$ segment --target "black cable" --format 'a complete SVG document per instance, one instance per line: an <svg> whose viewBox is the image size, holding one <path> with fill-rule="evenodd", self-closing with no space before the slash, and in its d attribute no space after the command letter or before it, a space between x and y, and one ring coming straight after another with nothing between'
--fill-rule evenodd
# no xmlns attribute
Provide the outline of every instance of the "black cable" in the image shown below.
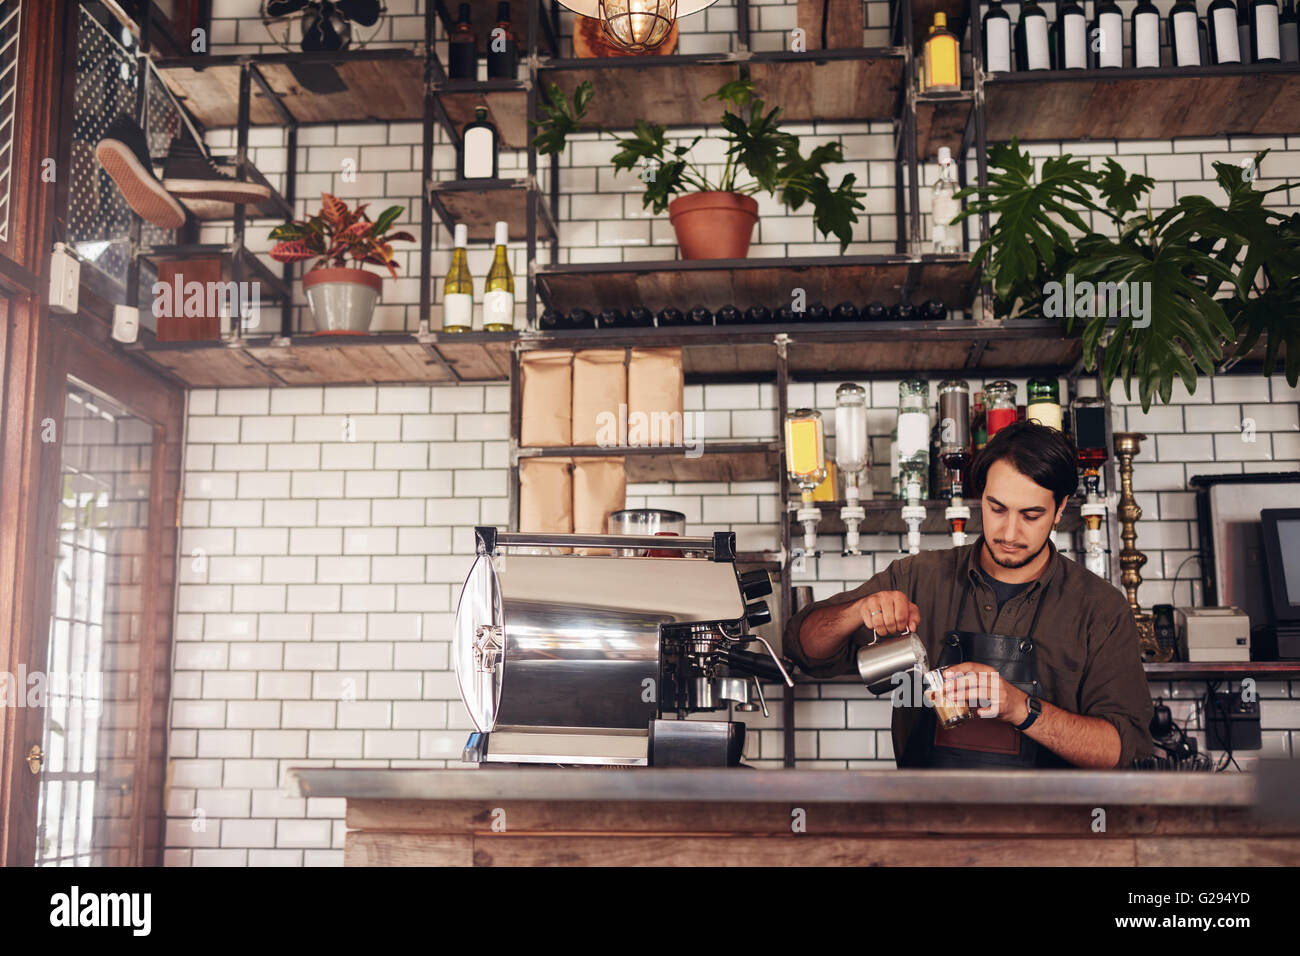
<svg viewBox="0 0 1300 956"><path fill-rule="evenodd" d="M1197 554L1191 554L1181 562L1177 568L1171 584L1171 603L1176 602L1176 589L1182 570L1189 561L1195 560L1199 561L1201 555ZM1191 590L1189 598L1189 606L1195 606L1195 578L1189 578L1189 586Z"/></svg>
<svg viewBox="0 0 1300 956"><path fill-rule="evenodd" d="M827 49L828 10L830 0L823 0L822 15L821 44L821 49Z"/></svg>

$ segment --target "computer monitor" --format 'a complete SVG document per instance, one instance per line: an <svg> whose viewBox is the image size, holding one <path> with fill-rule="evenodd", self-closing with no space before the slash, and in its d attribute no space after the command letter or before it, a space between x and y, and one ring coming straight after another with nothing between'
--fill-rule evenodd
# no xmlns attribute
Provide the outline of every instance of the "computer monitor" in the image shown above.
<svg viewBox="0 0 1300 956"><path fill-rule="evenodd" d="M1275 623L1282 626L1300 624L1300 508L1263 509L1260 513L1269 591Z"/></svg>

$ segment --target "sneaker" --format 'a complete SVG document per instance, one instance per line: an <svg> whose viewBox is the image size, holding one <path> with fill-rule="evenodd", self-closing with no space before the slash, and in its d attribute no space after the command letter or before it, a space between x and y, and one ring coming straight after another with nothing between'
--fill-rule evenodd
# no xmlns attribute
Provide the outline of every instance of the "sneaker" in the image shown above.
<svg viewBox="0 0 1300 956"><path fill-rule="evenodd" d="M124 114L114 120L96 146L95 151L96 158L121 191L129 206L145 220L163 229L174 230L183 226L186 219L185 211L154 174L145 134L136 122Z"/></svg>
<svg viewBox="0 0 1300 956"><path fill-rule="evenodd" d="M373 26L378 20L382 11L380 0L338 0L336 6L340 12L350 20L362 26L367 27Z"/></svg>
<svg viewBox="0 0 1300 956"><path fill-rule="evenodd" d="M237 204L257 203L270 197L271 191L269 187L259 183L240 180L221 170L216 163L205 154L198 144L188 137L177 137L172 141L164 168L162 186L175 197L186 199L205 199Z"/></svg>

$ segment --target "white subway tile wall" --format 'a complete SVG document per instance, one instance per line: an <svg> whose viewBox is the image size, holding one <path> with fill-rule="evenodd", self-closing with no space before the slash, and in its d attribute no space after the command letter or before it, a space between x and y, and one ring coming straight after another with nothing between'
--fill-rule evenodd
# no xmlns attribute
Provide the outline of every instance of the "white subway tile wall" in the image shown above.
<svg viewBox="0 0 1300 956"><path fill-rule="evenodd" d="M199 390L189 393L170 745L172 768L165 860L168 865L342 865L343 802L289 796L283 785L288 766L456 767L471 725L460 699L447 651L456 598L473 556L472 526L506 522L509 391L497 384L450 387L404 386ZM1194 508L1186 480L1195 474L1300 469L1300 395L1280 377L1235 376L1200 380L1193 395L1177 385L1173 405L1143 413L1115 386L1116 426L1148 433L1134 476L1142 519L1137 545L1149 555L1140 596L1143 605L1201 596L1193 576ZM610 175L611 137L585 134L561 157L560 262L676 257L667 217L647 214L634 177ZM419 123L303 128L299 137L298 212L314 209L322 190L379 208L404 203L400 224L419 232ZM1212 161L1240 162L1269 147L1259 181L1265 188L1300 167L1300 135L1288 138L1034 144L1033 154L1111 156L1160 180L1153 199L1159 209L1191 190L1215 196ZM798 687L796 760L808 768L893 768L890 709L855 682ZM675 508L687 514L688 533L735 529L743 551L778 548L779 484L761 482L629 484L626 505ZM894 251L892 134L889 123L822 123L791 128L809 141L836 139L844 145L844 165L869 192L848 253ZM769 439L777 434L776 398L771 385L690 385L685 397L706 438ZM793 575L820 599L854 586L902 554L899 536L865 536L866 557L840 558L838 540L822 536L824 555ZM1236 758L1246 769L1258 755L1300 755L1300 683L1262 682L1264 750ZM808 210L789 215L765 201L751 256L833 254L838 246L815 235ZM250 0L216 0L212 39L217 54L274 49ZM418 257L412 245L398 253L402 279L386 282L375 329L414 329L418 324ZM721 0L704 15L681 20L681 53L735 49L733 3ZM750 0L752 48L783 49L796 22L794 2ZM867 384L874 460L886 462L898 381L881 379ZM768 718L750 713L747 760L759 767L783 765L780 710ZM423 36L421 0L389 0L379 41L409 43ZM1203 746L1202 684L1152 685ZM253 129L252 158L277 186L287 162L282 129ZM441 276L450 261L450 234L435 223L433 327L441 324ZM790 405L833 409L834 382L791 384ZM888 45L888 3L871 0L863 43ZM455 152L438 128L434 178L454 177ZM249 248L265 254L270 222L248 229ZM934 169L926 166L921 187L925 234ZM219 151L233 148L233 131L213 131L207 139ZM504 175L525 168L524 153L502 153ZM473 274L486 274L489 249L470 249ZM871 481L881 495L888 489L888 468L877 464ZM523 243L511 243L512 269L525 275ZM1278 208L1296 209L1300 194L1269 196ZM947 547L947 535L924 535L923 548ZM225 238L226 226L204 226L204 237ZM567 55L571 17L563 13L561 33ZM356 178L344 177L344 160L355 162ZM312 327L299 293L300 323Z"/></svg>

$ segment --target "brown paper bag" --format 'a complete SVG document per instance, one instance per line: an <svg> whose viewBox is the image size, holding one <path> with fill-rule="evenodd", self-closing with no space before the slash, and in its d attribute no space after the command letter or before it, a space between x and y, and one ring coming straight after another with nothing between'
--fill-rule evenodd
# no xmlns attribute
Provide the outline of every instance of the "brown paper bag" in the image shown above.
<svg viewBox="0 0 1300 956"><path fill-rule="evenodd" d="M572 460L567 458L539 458L521 458L519 465L520 488L519 527L522 532L573 533L573 501Z"/></svg>
<svg viewBox="0 0 1300 956"><path fill-rule="evenodd" d="M573 459L573 533L604 534L608 533L608 518L611 513L624 509L626 500L625 491L626 485L624 457L579 457ZM613 553L608 548L577 548L574 553L606 555Z"/></svg>
<svg viewBox="0 0 1300 956"><path fill-rule="evenodd" d="M622 405L627 402L627 382L626 353L624 349L593 349L574 352L572 379L572 445L616 444L618 440L618 422Z"/></svg>
<svg viewBox="0 0 1300 956"><path fill-rule="evenodd" d="M627 445L681 445L684 441L683 418L683 396L684 378L680 348L632 348L629 355L628 376L628 410Z"/></svg>
<svg viewBox="0 0 1300 956"><path fill-rule="evenodd" d="M522 394L520 445L540 448L571 445L572 352L564 350L525 351L520 358Z"/></svg>

